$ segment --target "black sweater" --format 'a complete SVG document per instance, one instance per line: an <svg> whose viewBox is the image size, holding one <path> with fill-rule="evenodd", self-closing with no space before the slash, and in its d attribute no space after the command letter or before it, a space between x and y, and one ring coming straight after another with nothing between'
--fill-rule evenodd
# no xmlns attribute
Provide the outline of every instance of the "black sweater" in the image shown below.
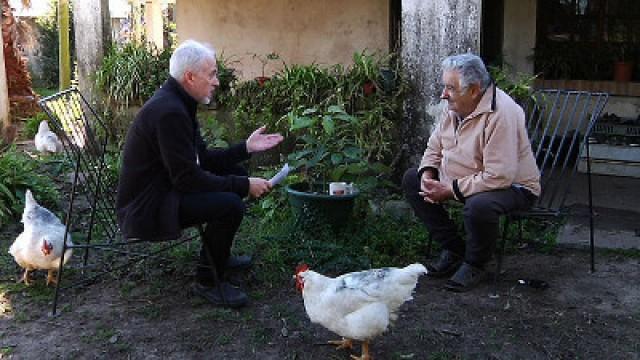
<svg viewBox="0 0 640 360"><path fill-rule="evenodd" d="M197 103L191 96L187 94L177 81L170 77L153 96L140 110L128 131L124 148L116 204L119 224L125 238L140 238L150 240L162 240L178 238L181 234L178 211L181 193L216 192L233 192L244 198L248 194L249 182L247 177L231 175L217 176L215 171L227 168L249 158L245 143L238 144L226 149L207 149L201 135L196 117Z"/></svg>

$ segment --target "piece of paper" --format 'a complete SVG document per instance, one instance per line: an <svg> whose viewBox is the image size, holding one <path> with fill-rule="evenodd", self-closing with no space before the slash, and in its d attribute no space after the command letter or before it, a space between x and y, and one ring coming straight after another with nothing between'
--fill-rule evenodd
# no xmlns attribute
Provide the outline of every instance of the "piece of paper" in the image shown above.
<svg viewBox="0 0 640 360"><path fill-rule="evenodd" d="M289 172L289 168L288 163L285 163L281 170L269 180L271 186L275 186L276 185L286 178Z"/></svg>

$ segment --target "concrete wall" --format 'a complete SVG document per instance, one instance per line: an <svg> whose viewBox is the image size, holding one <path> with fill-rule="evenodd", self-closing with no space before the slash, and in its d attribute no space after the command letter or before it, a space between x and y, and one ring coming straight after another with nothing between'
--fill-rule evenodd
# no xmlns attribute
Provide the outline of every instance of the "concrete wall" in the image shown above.
<svg viewBox="0 0 640 360"><path fill-rule="evenodd" d="M536 22L537 0L504 0L504 24L503 53L505 62L511 66L515 72L533 74L533 60L529 60L528 57L533 54L536 38Z"/></svg>
<svg viewBox="0 0 640 360"><path fill-rule="evenodd" d="M412 94L406 104L406 124L403 130L408 150L407 166L416 166L424 150L433 124L443 108L439 98L441 91L439 84L441 77L440 64L444 57L457 53L472 52L478 54L480 44L481 0L402 0L402 59L412 87Z"/></svg>
<svg viewBox="0 0 640 360"><path fill-rule="evenodd" d="M603 111L603 113L613 113L620 117L629 118L636 118L640 117L640 97L620 96L610 96L608 102Z"/></svg>
<svg viewBox="0 0 640 360"><path fill-rule="evenodd" d="M260 76L262 66L259 60L253 57L254 53L261 56L274 52L280 56L280 60L272 61L267 64L265 74L268 76L276 70L283 60L288 63L350 64L354 52L365 49L387 52L389 45L389 0L334 0L312 1L288 0L249 0L239 1L217 0L181 0L176 2L176 22L179 42L190 38L210 43L227 58L238 61L232 65L240 70L240 75L246 79Z"/></svg>

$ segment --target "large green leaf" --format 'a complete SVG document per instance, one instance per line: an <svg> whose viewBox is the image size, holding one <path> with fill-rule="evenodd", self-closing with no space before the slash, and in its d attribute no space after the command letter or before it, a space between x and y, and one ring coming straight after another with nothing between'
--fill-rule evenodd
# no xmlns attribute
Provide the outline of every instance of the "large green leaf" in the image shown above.
<svg viewBox="0 0 640 360"><path fill-rule="evenodd" d="M342 180L343 177L345 172L346 172L347 168L346 166L339 166L332 169L329 175L332 181L337 181Z"/></svg>
<svg viewBox="0 0 640 360"><path fill-rule="evenodd" d="M355 160L360 160L362 152L361 148L356 147L352 146L344 149L344 154L349 158Z"/></svg>
<svg viewBox="0 0 640 360"><path fill-rule="evenodd" d="M325 146L321 145L314 151L314 156L308 161L307 166L309 168L315 167L324 157L328 155Z"/></svg>
<svg viewBox="0 0 640 360"><path fill-rule="evenodd" d="M359 175L363 174L368 170L368 166L367 163L363 162L358 162L360 163L355 163L347 165L347 172L350 174Z"/></svg>
<svg viewBox="0 0 640 360"><path fill-rule="evenodd" d="M314 107L310 108L308 108L303 111L302 114L304 116L312 115L317 113L317 109Z"/></svg>
<svg viewBox="0 0 640 360"><path fill-rule="evenodd" d="M344 121L352 123L356 123L357 122L357 118L350 115L346 113L340 113L333 115L333 118Z"/></svg>
<svg viewBox="0 0 640 360"><path fill-rule="evenodd" d="M312 150L306 149L305 149L289 154L288 159L291 160L299 160L312 153Z"/></svg>
<svg viewBox="0 0 640 360"><path fill-rule="evenodd" d="M303 116L299 116L294 118L290 130L293 131L313 126L315 122L315 119L313 118Z"/></svg>
<svg viewBox="0 0 640 360"><path fill-rule="evenodd" d="M333 165L337 165L342 163L344 159L344 157L342 154L338 153L335 153L331 155L331 162Z"/></svg>
<svg viewBox="0 0 640 360"><path fill-rule="evenodd" d="M327 135L331 135L334 134L335 130L335 124L331 116L325 115L324 115L322 119L322 123L323 127L324 130Z"/></svg>

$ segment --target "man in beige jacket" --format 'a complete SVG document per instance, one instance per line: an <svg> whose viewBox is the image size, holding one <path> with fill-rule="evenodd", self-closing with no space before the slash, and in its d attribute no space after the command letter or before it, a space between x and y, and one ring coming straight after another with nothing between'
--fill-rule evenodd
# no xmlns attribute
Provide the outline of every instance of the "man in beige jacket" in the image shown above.
<svg viewBox="0 0 640 360"><path fill-rule="evenodd" d="M493 83L482 60L471 53L447 57L442 63L443 71L442 79L443 87L441 98L447 101L448 106L442 120L435 128L430 137L419 167L408 169L403 178L403 188L407 199L417 215L425 224L433 240L441 244L443 250L438 261L429 266L429 276L442 277L453 275L446 284L446 288L455 291L467 291L487 276L484 267L490 259L499 231L499 217L506 213L529 208L540 193L539 173L527 134L523 109L516 102ZM467 239L466 243L457 233L456 228L443 205L450 200L464 203L463 215Z"/></svg>

